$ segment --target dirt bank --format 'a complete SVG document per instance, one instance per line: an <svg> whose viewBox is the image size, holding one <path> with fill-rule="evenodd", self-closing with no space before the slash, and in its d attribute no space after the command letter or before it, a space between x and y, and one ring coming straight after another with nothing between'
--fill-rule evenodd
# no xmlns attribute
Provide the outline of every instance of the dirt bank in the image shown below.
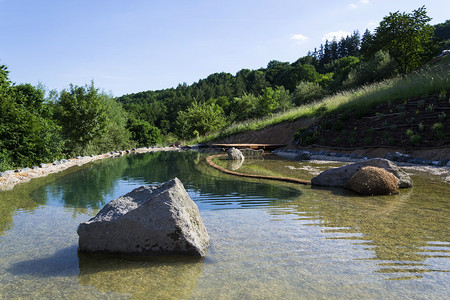
<svg viewBox="0 0 450 300"><path fill-rule="evenodd" d="M266 127L259 130L249 131L234 135L221 139L215 140L210 142L210 144L236 144L240 143L251 144L289 144L297 131L301 128L309 127L315 124L316 120L317 119L309 118L307 119L300 119L290 122L284 122L271 126Z"/></svg>
<svg viewBox="0 0 450 300"><path fill-rule="evenodd" d="M294 149L296 146L293 141L294 134L301 128L306 128L317 124L317 119L311 118L306 119L300 119L290 122L284 122L258 130L241 133L222 139L213 141L210 143L229 144L287 144L286 149ZM400 152L404 154L411 154L413 157L439 161L438 160L450 159L450 146L427 148L415 148L393 147L379 147L341 148L321 146L314 146L312 147L296 148L312 151L320 151L333 152L347 154L352 154L352 153L369 157L385 157L387 153Z"/></svg>

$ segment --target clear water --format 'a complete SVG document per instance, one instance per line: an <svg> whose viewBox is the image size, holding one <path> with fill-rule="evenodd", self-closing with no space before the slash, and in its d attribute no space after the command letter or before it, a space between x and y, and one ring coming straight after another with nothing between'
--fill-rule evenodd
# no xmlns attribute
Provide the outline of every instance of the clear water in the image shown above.
<svg viewBox="0 0 450 300"><path fill-rule="evenodd" d="M450 294L450 185L442 182L441 178L424 174L413 175L416 186L393 196L363 198L339 189L323 189L266 181L246 180L222 174L206 166L202 156L193 152L161 152L111 159L72 169L18 186L14 190L0 192L0 298L131 299L399 299L448 299ZM92 217L106 203L140 185L164 182L176 176L183 182L191 197L197 204L210 236L212 245L205 260L181 258L152 258L145 260L78 255L76 226ZM242 170L296 175L301 178L312 177L309 172L330 166L277 160L247 161Z"/></svg>

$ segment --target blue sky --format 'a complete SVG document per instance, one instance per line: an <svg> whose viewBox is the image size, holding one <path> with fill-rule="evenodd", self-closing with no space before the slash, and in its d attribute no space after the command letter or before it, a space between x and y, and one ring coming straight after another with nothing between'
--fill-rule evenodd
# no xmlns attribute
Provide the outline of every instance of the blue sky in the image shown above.
<svg viewBox="0 0 450 300"><path fill-rule="evenodd" d="M0 0L0 22L2 30L0 42L0 63L8 66L11 81L18 83L44 84L50 89L62 90L71 84L82 85L94 80L95 86L116 96L136 92L174 87L183 82L190 84L216 72L228 72L234 74L242 68L255 69L266 67L270 60L293 62L324 42L325 37L331 38L357 30L362 34L367 27L372 31L389 12L409 12L425 5L432 24L442 23L449 18L450 5L444 0L430 1L400 0L351 0L347 1L301 0L229 0L225 1L203 0L148 0Z"/></svg>

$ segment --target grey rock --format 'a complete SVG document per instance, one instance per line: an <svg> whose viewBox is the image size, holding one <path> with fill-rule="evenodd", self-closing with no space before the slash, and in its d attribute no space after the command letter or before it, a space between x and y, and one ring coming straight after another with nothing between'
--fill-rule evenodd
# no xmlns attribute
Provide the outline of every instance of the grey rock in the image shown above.
<svg viewBox="0 0 450 300"><path fill-rule="evenodd" d="M401 162L407 162L407 160L412 158L412 156L408 154L404 154L399 152L395 152L394 154L387 153L386 156L387 159L390 160ZM389 158L390 157L392 158Z"/></svg>
<svg viewBox="0 0 450 300"><path fill-rule="evenodd" d="M245 158L241 151L233 147L233 148L228 149L227 153L228 155L228 160L244 160Z"/></svg>
<svg viewBox="0 0 450 300"><path fill-rule="evenodd" d="M111 253L142 256L163 255L188 255L200 257L204 257L209 244L209 237L199 213L198 207L190 198L179 179L175 178L167 182L156 186L142 186L110 202L102 208L96 216L88 221L80 224L77 231L79 236L79 251L90 253Z"/></svg>
<svg viewBox="0 0 450 300"><path fill-rule="evenodd" d="M21 169L20 172L28 172L32 170L28 167Z"/></svg>
<svg viewBox="0 0 450 300"><path fill-rule="evenodd" d="M60 162L62 163L66 163L68 161L65 159L61 159Z"/></svg>
<svg viewBox="0 0 450 300"><path fill-rule="evenodd" d="M306 160L310 160L311 158L311 153L307 151L298 151L295 157L294 156L294 160L301 161Z"/></svg>
<svg viewBox="0 0 450 300"><path fill-rule="evenodd" d="M1 173L0 172L0 177L3 176L11 175L15 173L14 172L13 170L9 170L5 171Z"/></svg>
<svg viewBox="0 0 450 300"><path fill-rule="evenodd" d="M43 163L40 163L39 166L40 168L44 168L48 166L47 165Z"/></svg>
<svg viewBox="0 0 450 300"><path fill-rule="evenodd" d="M90 154L90 157L94 157L94 154Z"/></svg>
<svg viewBox="0 0 450 300"><path fill-rule="evenodd" d="M319 186L338 187L344 187L347 182L353 175L364 167L371 166L385 169L395 175L399 180L399 188L408 188L413 186L413 183L411 179L404 171L399 168L392 162L386 159L379 158L375 158L337 168L328 169L312 179L311 181L313 185Z"/></svg>
<svg viewBox="0 0 450 300"><path fill-rule="evenodd" d="M82 159L84 157L80 156L77 156L76 159Z"/></svg>

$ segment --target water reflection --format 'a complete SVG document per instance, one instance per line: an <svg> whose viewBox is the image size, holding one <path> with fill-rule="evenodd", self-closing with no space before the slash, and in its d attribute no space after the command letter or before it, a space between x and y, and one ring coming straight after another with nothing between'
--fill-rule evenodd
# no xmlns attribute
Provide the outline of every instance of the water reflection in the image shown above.
<svg viewBox="0 0 450 300"><path fill-rule="evenodd" d="M220 178L216 172L210 173L210 168L204 162L201 155L196 152L184 152L180 153L166 152L158 152L141 155L123 157L95 163L74 173L62 177L49 184L35 190L32 194L33 199L37 202L42 204L75 208L92 208L99 209L109 201L127 193L134 188L146 184L154 184L164 182L176 176L182 181L191 197L196 201L200 209L246 208L267 205L276 205L280 202L292 200L301 194L300 190L289 187L254 181L244 181L237 184L233 177Z"/></svg>
<svg viewBox="0 0 450 300"><path fill-rule="evenodd" d="M448 193L448 186L434 187L442 191L434 190L432 196L428 196L430 191L419 183L417 187L411 190L402 190L400 194L391 196L363 197L358 196L353 193L337 189L310 189L302 198L297 201L281 204L286 209L277 211L277 214L283 213L296 214L299 220L309 220L311 225L323 227L322 233L326 239L343 240L352 240L355 246L360 246L373 253L372 257L363 259L381 261L378 273L402 273L449 272L447 267L437 269L434 264L423 263L438 258L449 258L450 246L449 242L441 242L450 240L449 231L442 228L450 228L449 215L449 204L444 199ZM398 279L414 278L419 276L399 275Z"/></svg>

